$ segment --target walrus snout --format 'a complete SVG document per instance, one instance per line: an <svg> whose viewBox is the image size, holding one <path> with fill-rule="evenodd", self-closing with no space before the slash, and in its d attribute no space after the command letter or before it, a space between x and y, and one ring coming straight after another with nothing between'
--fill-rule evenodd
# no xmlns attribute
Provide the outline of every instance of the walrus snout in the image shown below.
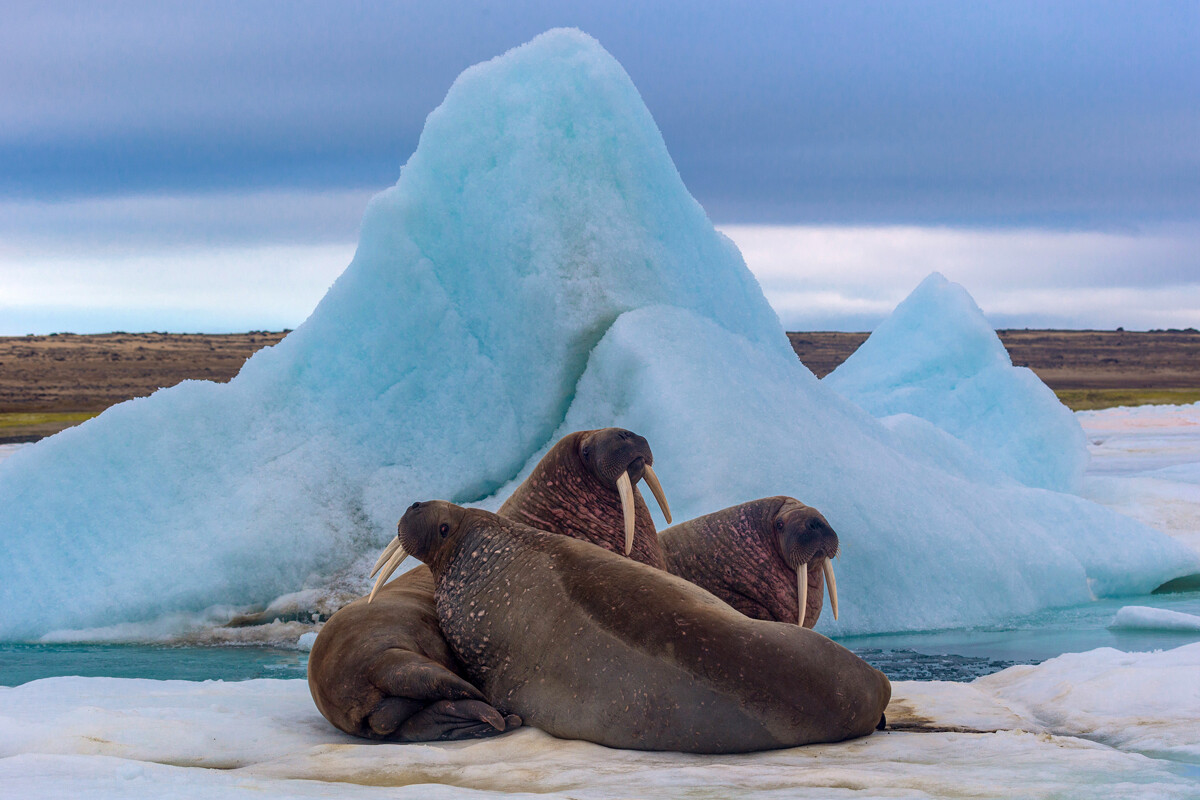
<svg viewBox="0 0 1200 800"><path fill-rule="evenodd" d="M625 536L624 554L630 555L634 539L635 524L633 487L644 478L653 493L668 524L672 521L668 503L653 468L653 456L646 438L626 429L608 428L587 432L579 440L579 457L587 469L607 488L616 488L622 502Z"/></svg>
<svg viewBox="0 0 1200 800"><path fill-rule="evenodd" d="M377 561L371 575L380 572L368 598L368 604L372 601L379 590L409 554L426 563L442 541L456 531L465 512L462 508L444 501L413 502L405 512L397 526L397 538L390 543Z"/></svg>
<svg viewBox="0 0 1200 800"><path fill-rule="evenodd" d="M588 432L580 439L579 446L581 459L590 472L609 488L615 487L622 474L629 474L631 482L635 484L642 479L646 465L653 465L653 455L645 438L629 430L618 428L607 428Z"/></svg>
<svg viewBox="0 0 1200 800"><path fill-rule="evenodd" d="M797 572L798 624L804 625L807 605L809 567L819 567L823 570L824 582L829 592L830 604L834 619L838 619L838 604L836 584L831 559L838 555L840 544L836 533L820 512L797 501L790 499L785 502L776 516L774 524L777 546L786 563Z"/></svg>

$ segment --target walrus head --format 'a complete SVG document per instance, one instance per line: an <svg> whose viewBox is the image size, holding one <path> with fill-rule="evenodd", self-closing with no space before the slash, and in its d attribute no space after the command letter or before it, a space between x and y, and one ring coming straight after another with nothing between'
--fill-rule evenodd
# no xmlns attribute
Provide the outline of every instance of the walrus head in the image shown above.
<svg viewBox="0 0 1200 800"><path fill-rule="evenodd" d="M385 549L377 561L370 575L380 572L367 601L371 602L376 594L409 554L424 562L439 543L457 531L466 513L465 508L443 501L414 502L406 511L397 526L397 536Z"/></svg>
<svg viewBox="0 0 1200 800"><path fill-rule="evenodd" d="M660 483L652 467L653 457L648 442L644 437L623 428L606 428L582 433L577 440L577 451L580 461L588 472L604 486L617 491L622 505L625 538L624 553L629 556L634 542L635 520L633 486L644 478L653 493L669 525L672 519L668 504Z"/></svg>
<svg viewBox="0 0 1200 800"><path fill-rule="evenodd" d="M807 605L808 579L809 566L819 564L824 574L834 618L838 619L838 604L836 584L831 561L839 552L839 541L837 535L820 512L792 498L786 498L771 520L771 529L774 543L783 559L791 569L796 571L799 624L803 626Z"/></svg>

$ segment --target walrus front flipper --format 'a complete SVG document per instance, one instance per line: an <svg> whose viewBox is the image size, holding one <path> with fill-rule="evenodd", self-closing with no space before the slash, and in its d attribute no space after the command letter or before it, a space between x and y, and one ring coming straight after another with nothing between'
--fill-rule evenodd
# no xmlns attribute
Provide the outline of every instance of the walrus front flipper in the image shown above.
<svg viewBox="0 0 1200 800"><path fill-rule="evenodd" d="M446 741L489 737L506 732L521 726L521 719L515 715L502 716L494 707L484 702L473 700L441 700L430 704L419 712L409 717L400 728L398 739L405 742Z"/></svg>

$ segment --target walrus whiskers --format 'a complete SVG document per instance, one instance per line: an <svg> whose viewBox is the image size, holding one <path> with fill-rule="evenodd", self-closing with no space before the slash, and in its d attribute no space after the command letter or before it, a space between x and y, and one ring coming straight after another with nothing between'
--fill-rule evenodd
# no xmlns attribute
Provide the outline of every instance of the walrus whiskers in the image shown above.
<svg viewBox="0 0 1200 800"><path fill-rule="evenodd" d="M806 614L808 585L807 584L808 566L807 562L800 564L797 570L798 615L797 625L803 626Z"/></svg>
<svg viewBox="0 0 1200 800"><path fill-rule="evenodd" d="M625 535L624 548L624 553L627 557L631 552L634 539L635 523L633 491L630 477L628 472L624 472L618 478L616 484L620 497L624 520L624 531Z"/></svg>
<svg viewBox="0 0 1200 800"><path fill-rule="evenodd" d="M650 465L646 464L644 467L644 477L662 511L668 525L672 523L672 518L668 503L660 483L654 471Z"/></svg>
<svg viewBox="0 0 1200 800"><path fill-rule="evenodd" d="M826 558L823 563L823 571L828 591L831 608L835 620L838 620L838 602L836 582L830 558Z"/></svg>
<svg viewBox="0 0 1200 800"><path fill-rule="evenodd" d="M377 579L375 584L368 599L368 604L372 601L378 591L386 582L399 566L405 559L408 556L403 547L398 545L391 559L386 566Z"/></svg>

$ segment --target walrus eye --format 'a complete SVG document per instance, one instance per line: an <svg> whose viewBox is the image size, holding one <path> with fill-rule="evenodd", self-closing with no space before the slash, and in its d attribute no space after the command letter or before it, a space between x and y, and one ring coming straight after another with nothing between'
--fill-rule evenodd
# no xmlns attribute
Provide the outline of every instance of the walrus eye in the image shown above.
<svg viewBox="0 0 1200 800"><path fill-rule="evenodd" d="M447 523L442 523L439 528L440 535L445 538L449 531L449 527Z"/></svg>
<svg viewBox="0 0 1200 800"><path fill-rule="evenodd" d="M781 532L784 528L784 523L782 519L777 519L775 523L775 528Z"/></svg>

